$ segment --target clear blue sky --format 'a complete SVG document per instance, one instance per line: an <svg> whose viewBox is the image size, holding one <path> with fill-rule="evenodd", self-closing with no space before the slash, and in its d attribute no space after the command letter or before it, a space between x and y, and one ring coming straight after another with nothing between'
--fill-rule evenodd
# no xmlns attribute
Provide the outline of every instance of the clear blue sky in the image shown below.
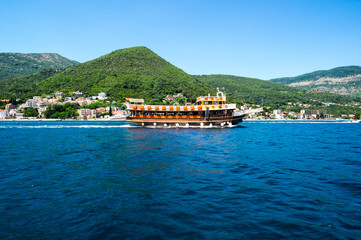
<svg viewBox="0 0 361 240"><path fill-rule="evenodd" d="M166 1L148 0L141 1L133 0L125 1L89 0L85 1L67 0L50 1L46 0L1 0L0 5L0 52L40 53L45 52L58 53L68 58L82 62L88 61L115 50L135 46L146 46L171 63L191 74L228 74L266 79L287 76L293 76L316 70L348 65L361 65L361 1L337 1L291 0L287 1L265 0L233 1L221 0L217 1L207 0L170 0Z"/></svg>

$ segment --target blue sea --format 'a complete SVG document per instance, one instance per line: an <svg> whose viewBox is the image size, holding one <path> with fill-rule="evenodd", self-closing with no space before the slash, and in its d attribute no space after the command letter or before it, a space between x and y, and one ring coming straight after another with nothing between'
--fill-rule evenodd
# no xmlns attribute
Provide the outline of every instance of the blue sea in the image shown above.
<svg viewBox="0 0 361 240"><path fill-rule="evenodd" d="M152 129L132 126L123 122L72 121L40 122L25 122L0 122L0 239L361 239L361 124L337 122L242 122L239 127L207 129Z"/></svg>

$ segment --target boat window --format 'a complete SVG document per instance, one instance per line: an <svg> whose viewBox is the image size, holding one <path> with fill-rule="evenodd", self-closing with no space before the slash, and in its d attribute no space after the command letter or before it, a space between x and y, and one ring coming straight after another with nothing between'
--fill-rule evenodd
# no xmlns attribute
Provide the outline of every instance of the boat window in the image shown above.
<svg viewBox="0 0 361 240"><path fill-rule="evenodd" d="M199 115L199 112L197 111L194 111L190 112L191 117L192 116L196 116Z"/></svg>
<svg viewBox="0 0 361 240"><path fill-rule="evenodd" d="M167 116L176 116L176 112L169 112L168 111Z"/></svg>
<svg viewBox="0 0 361 240"><path fill-rule="evenodd" d="M165 112L156 112L156 115L159 116L165 116Z"/></svg>
<svg viewBox="0 0 361 240"><path fill-rule="evenodd" d="M213 104L214 105L218 105L218 101L214 101Z"/></svg>
<svg viewBox="0 0 361 240"><path fill-rule="evenodd" d="M210 105L211 103L212 102L206 101L204 101L204 105Z"/></svg>
<svg viewBox="0 0 361 240"><path fill-rule="evenodd" d="M189 112L179 112L179 116L188 116L189 114Z"/></svg>

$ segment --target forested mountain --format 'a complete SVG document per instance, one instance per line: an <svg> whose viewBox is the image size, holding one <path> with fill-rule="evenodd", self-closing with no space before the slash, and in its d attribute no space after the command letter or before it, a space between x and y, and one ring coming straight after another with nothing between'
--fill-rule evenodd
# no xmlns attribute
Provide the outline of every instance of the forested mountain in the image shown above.
<svg viewBox="0 0 361 240"><path fill-rule="evenodd" d="M300 76L272 79L270 81L277 83L294 87L301 89L310 90L317 90L321 91L334 93L342 95L359 96L361 97L361 66L347 66L345 67L340 67L329 70L317 71L301 75Z"/></svg>
<svg viewBox="0 0 361 240"><path fill-rule="evenodd" d="M131 48L118 50L91 61L81 64L75 65L44 79L44 71L40 77L38 73L29 76L12 79L5 82L0 82L0 95L22 97L20 98L30 97L34 95L49 94L53 93L57 91L70 92L77 90L84 92L87 95L92 95L103 92L116 99L120 99L123 97L134 97L143 98L149 102L159 103L168 94L172 94L181 92L188 98L193 99L202 94L215 91L201 81L179 69L163 59L146 47L135 47Z"/></svg>
<svg viewBox="0 0 361 240"><path fill-rule="evenodd" d="M287 105L289 102L312 103L316 100L327 102L344 103L351 103L355 101L361 102L361 98L354 99L344 96L321 92L308 91L290 87L268 81L258 79L234 76L230 75L197 75L195 77L203 81L214 88L218 87L222 87L227 94L228 97L230 97L236 101L244 101L248 103L252 103L261 105L263 100L264 106L276 106Z"/></svg>
<svg viewBox="0 0 361 240"><path fill-rule="evenodd" d="M65 58L58 54L54 53L34 53L30 54L16 53L0 53L0 81L6 79L22 76L28 75L39 71L43 69L62 69L73 65L78 63L78 62Z"/></svg>
<svg viewBox="0 0 361 240"><path fill-rule="evenodd" d="M38 88L38 84L56 74L62 70L50 69L43 69L36 73L20 77L0 81L0 98L8 98L12 97L17 98L30 98L33 96L41 95L40 89Z"/></svg>

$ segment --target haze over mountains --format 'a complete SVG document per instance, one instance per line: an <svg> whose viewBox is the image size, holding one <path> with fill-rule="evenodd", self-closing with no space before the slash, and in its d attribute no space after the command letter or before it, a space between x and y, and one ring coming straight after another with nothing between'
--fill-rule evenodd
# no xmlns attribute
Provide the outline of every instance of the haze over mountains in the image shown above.
<svg viewBox="0 0 361 240"><path fill-rule="evenodd" d="M301 89L310 90L316 90L338 94L343 95L356 96L361 97L361 66L346 66L344 67L339 67L328 70L317 71L309 73L294 77L287 77L283 78L271 79L270 81L281 84Z"/></svg>
<svg viewBox="0 0 361 240"><path fill-rule="evenodd" d="M32 53L28 54L18 53L0 53L0 81L6 79L22 76L28 75L39 71L43 69L60 69L68 67L78 63L77 61L70 60L58 54L54 53Z"/></svg>
<svg viewBox="0 0 361 240"><path fill-rule="evenodd" d="M182 92L188 98L193 101L196 97L210 93L214 94L217 87L222 87L231 100L240 103L248 102L248 103L272 105L285 105L289 102L311 103L315 100L321 101L347 103L361 100L343 96L320 92L312 92L258 79L226 75L204 75L192 76L168 62L146 47L135 47L118 50L87 62L70 66L63 70L45 69L30 75L0 81L0 96L7 97L27 98L37 95L46 95L61 91L67 93L79 90L88 95L94 95L100 92L106 92L112 99L120 100L124 97L144 98L147 103L161 103L165 96Z"/></svg>

